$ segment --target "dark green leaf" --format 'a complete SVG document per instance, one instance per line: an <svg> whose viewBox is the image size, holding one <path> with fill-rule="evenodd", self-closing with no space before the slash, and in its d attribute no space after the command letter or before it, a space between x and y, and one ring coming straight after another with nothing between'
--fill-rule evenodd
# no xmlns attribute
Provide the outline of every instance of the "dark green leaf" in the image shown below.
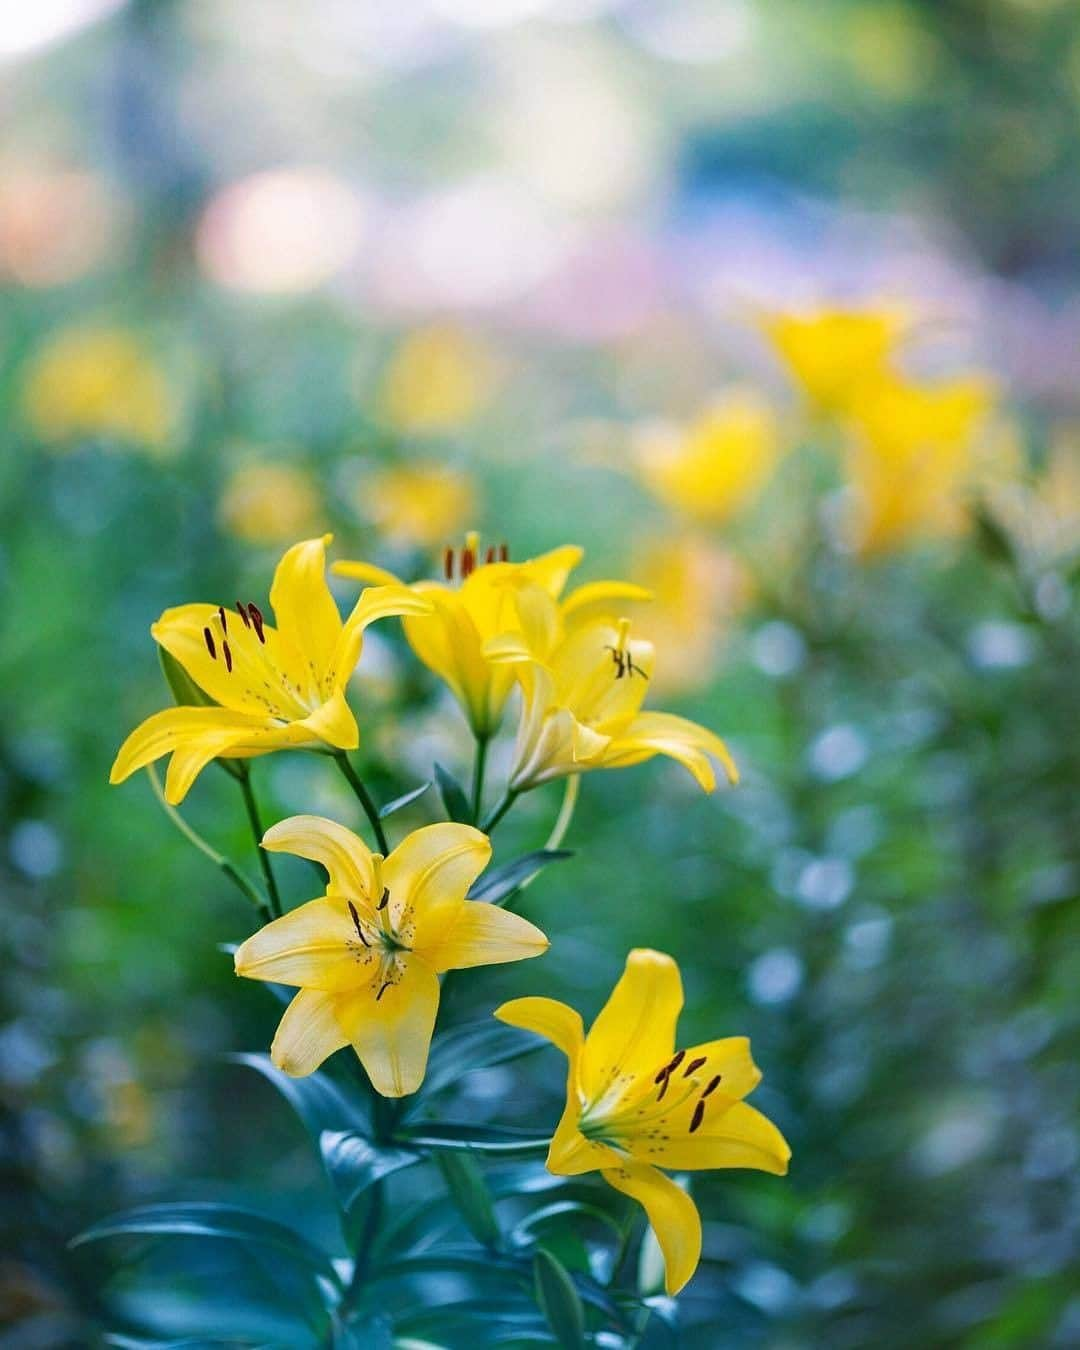
<svg viewBox="0 0 1080 1350"><path fill-rule="evenodd" d="M585 1318L583 1305L571 1278L562 1265L546 1249L540 1248L535 1255L533 1265L536 1301L560 1346L565 1350L585 1350Z"/></svg>
<svg viewBox="0 0 1080 1350"><path fill-rule="evenodd" d="M547 1136L539 1137L529 1131L493 1126L477 1126L464 1122L424 1122L400 1131L396 1142L407 1147L429 1149L453 1149L508 1156L544 1156L551 1142Z"/></svg>
<svg viewBox="0 0 1080 1350"><path fill-rule="evenodd" d="M419 786L405 793L385 804L378 810L379 819L385 819L414 802L424 794L432 785L433 780L429 779Z"/></svg>
<svg viewBox="0 0 1080 1350"><path fill-rule="evenodd" d="M379 1317L350 1321L339 1328L334 1343L334 1350L395 1350L395 1344L400 1347L400 1342L395 1343L392 1324L386 1317Z"/></svg>
<svg viewBox="0 0 1080 1350"><path fill-rule="evenodd" d="M391 1174L420 1161L422 1156L416 1152L398 1148L375 1145L362 1135L347 1131L323 1131L318 1139L325 1167L334 1185L342 1210L348 1215L369 1188Z"/></svg>
<svg viewBox="0 0 1080 1350"><path fill-rule="evenodd" d="M75 1247L107 1239L143 1236L210 1239L272 1249L280 1255L284 1255L318 1275L339 1282L329 1257L295 1230L252 1211L233 1205L209 1201L193 1201L149 1205L130 1210L99 1222L73 1239L70 1245Z"/></svg>
<svg viewBox="0 0 1080 1350"><path fill-rule="evenodd" d="M553 850L540 849L526 854L490 870L480 877L469 892L469 899L499 905L520 889L522 885L551 863L572 857L572 851L559 849Z"/></svg>
<svg viewBox="0 0 1080 1350"><path fill-rule="evenodd" d="M290 1077L275 1067L267 1054L260 1053L241 1053L230 1056L231 1060L254 1069L271 1082L294 1109L317 1145L324 1131L349 1131L357 1133L369 1133L371 1128L370 1109L363 1097L349 1085L337 1082L324 1071L318 1071L301 1078Z"/></svg>
<svg viewBox="0 0 1080 1350"><path fill-rule="evenodd" d="M437 1035L433 1041L423 1091L424 1095L430 1096L458 1083L465 1072L490 1067L513 1060L548 1043L542 1038L499 1022L492 1018L486 1018Z"/></svg>
<svg viewBox="0 0 1080 1350"><path fill-rule="evenodd" d="M480 1168L473 1157L466 1153L458 1153L442 1150L434 1156L448 1189L469 1231L476 1240L486 1247L497 1247L502 1239L491 1196Z"/></svg>
<svg viewBox="0 0 1080 1350"><path fill-rule="evenodd" d="M450 819L455 822L471 824L473 819L471 809L464 790L450 772L437 761L434 765L434 771L445 809Z"/></svg>
<svg viewBox="0 0 1080 1350"><path fill-rule="evenodd" d="M520 1242L532 1240L534 1228L552 1225L561 1220L573 1221L583 1219L591 1220L610 1228L615 1236L621 1239L622 1232L618 1222L612 1215L597 1206L573 1200L558 1200L550 1203L535 1210L519 1222L513 1230L513 1236Z"/></svg>

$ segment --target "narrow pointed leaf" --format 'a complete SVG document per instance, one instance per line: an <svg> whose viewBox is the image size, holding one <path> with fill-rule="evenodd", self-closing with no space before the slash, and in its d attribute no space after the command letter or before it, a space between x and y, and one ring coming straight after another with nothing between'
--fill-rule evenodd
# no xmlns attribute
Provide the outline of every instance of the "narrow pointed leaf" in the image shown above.
<svg viewBox="0 0 1080 1350"><path fill-rule="evenodd" d="M533 1266L535 1295L537 1303L562 1350L585 1350L585 1318L583 1305L573 1282L564 1267L545 1249L541 1248L535 1254Z"/></svg>
<svg viewBox="0 0 1080 1350"><path fill-rule="evenodd" d="M472 824L472 813L466 794L454 776L441 763L436 762L433 768L446 812L452 822Z"/></svg>
<svg viewBox="0 0 1080 1350"><path fill-rule="evenodd" d="M407 1148L436 1150L440 1149L461 1150L508 1157L531 1156L545 1156L551 1140L546 1136L540 1137L528 1131L492 1126L476 1126L466 1122L424 1122L400 1131L395 1142Z"/></svg>
<svg viewBox="0 0 1080 1350"><path fill-rule="evenodd" d="M572 851L559 849L553 850L540 849L529 853L489 870L475 882L469 893L469 899L498 905L503 903L533 877L550 864L573 856Z"/></svg>
<svg viewBox="0 0 1080 1350"><path fill-rule="evenodd" d="M500 1244L501 1232L490 1193L482 1172L474 1158L465 1153L445 1151L436 1152L435 1160L441 1172L448 1191L455 1203L468 1230L484 1247L495 1248Z"/></svg>
<svg viewBox="0 0 1080 1350"><path fill-rule="evenodd" d="M232 1061L252 1068L273 1084L294 1110L317 1145L324 1131L349 1131L361 1134L370 1134L371 1126L369 1106L362 1096L349 1085L337 1082L324 1071L318 1071L301 1078L290 1077L277 1068L265 1053L238 1053L229 1057Z"/></svg>
<svg viewBox="0 0 1080 1350"><path fill-rule="evenodd" d="M463 1073L494 1066L514 1060L547 1044L543 1038L499 1022L492 1018L486 1018L437 1035L433 1040L426 1077L422 1090L424 1096L431 1096L459 1083Z"/></svg>
<svg viewBox="0 0 1080 1350"><path fill-rule="evenodd" d="M433 780L429 779L419 786L401 795L382 806L378 812L380 819L385 819L419 799L432 785Z"/></svg>
<svg viewBox="0 0 1080 1350"><path fill-rule="evenodd" d="M215 706L214 702L192 679L180 663L164 647L158 646L158 656L162 671L175 701L179 706Z"/></svg>
<svg viewBox="0 0 1080 1350"><path fill-rule="evenodd" d="M333 1183L342 1208L347 1213L351 1212L369 1188L386 1177L420 1161L422 1157L418 1152L399 1148L378 1146L355 1132L323 1131L319 1138L320 1151L327 1171Z"/></svg>

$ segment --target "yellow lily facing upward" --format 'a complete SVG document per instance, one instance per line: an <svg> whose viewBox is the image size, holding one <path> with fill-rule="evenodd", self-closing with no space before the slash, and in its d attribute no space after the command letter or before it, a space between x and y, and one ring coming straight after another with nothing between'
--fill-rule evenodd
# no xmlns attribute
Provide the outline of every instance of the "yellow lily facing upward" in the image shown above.
<svg viewBox="0 0 1080 1350"><path fill-rule="evenodd" d="M110 782L117 783L166 754L171 755L164 791L171 804L181 802L198 774L215 757L246 758L285 748L355 749L359 741L358 726L345 698L345 687L360 657L365 627L384 616L427 613L431 607L426 599L400 584L367 589L343 623L325 578L325 550L330 534L292 546L278 564L269 596L278 626L267 623L256 605L237 602L235 610L212 604L191 604L167 610L150 630L154 638L183 668L207 699L206 705L172 707L149 717L124 742L111 769Z"/></svg>
<svg viewBox="0 0 1080 1350"><path fill-rule="evenodd" d="M292 1076L308 1075L337 1050L351 1043L378 1093L395 1098L417 1091L423 1079L440 997L439 972L541 956L550 944L542 932L521 917L492 905L464 898L491 856L489 838L469 825L442 823L415 830L385 858L373 853L350 830L319 816L297 816L280 822L265 834L262 847L311 859L327 869L327 893L274 920L244 942L234 954L237 975L300 987L281 1020L270 1051L274 1064Z"/></svg>
<svg viewBox="0 0 1080 1350"><path fill-rule="evenodd" d="M484 645L499 634L520 628L516 602L523 589L544 593L564 616L581 613L611 599L648 599L649 591L627 582L605 581L584 584L560 600L570 574L584 556L582 548L567 545L523 562L510 562L506 546L489 546L482 556L477 533L471 532L461 550L447 549L444 556L445 581L420 581L411 588L431 603L433 613L405 618L403 630L417 658L448 685L468 717L475 735L486 740L497 728L514 681L513 671L488 659ZM393 574L364 562L343 561L333 564L333 573L370 584L400 584Z"/></svg>
<svg viewBox="0 0 1080 1350"><path fill-rule="evenodd" d="M631 638L629 619L567 619L550 599L534 589L518 597L523 630L502 635L486 645L489 658L515 669L522 691L522 707L509 786L516 793L546 781L592 769L628 767L663 753L684 765L707 793L717 786L710 755L720 761L731 784L738 782L738 771L724 742L709 730L685 718L669 713L641 709L653 670L655 652L652 642Z"/></svg>
<svg viewBox="0 0 1080 1350"><path fill-rule="evenodd" d="M693 1170L743 1167L786 1175L791 1150L773 1123L742 1100L761 1080L746 1037L726 1038L676 1050L674 1033L684 999L678 966L670 956L647 948L630 952L623 974L586 1036L579 1012L560 1002L539 996L511 1000L494 1012L499 1020L546 1037L568 1057L567 1103L550 1145L546 1166L554 1174L572 1176L599 1169L606 1182L643 1204L665 1259L667 1293L676 1294L693 1275L701 1254L701 1220L692 1198L658 1167Z"/></svg>
<svg viewBox="0 0 1080 1350"><path fill-rule="evenodd" d="M823 309L802 314L768 314L761 323L776 351L803 392L812 410L819 415L834 416L846 413L866 387L887 376L894 351L908 324L899 310L879 309Z"/></svg>
<svg viewBox="0 0 1080 1350"><path fill-rule="evenodd" d="M766 403L749 392L734 391L718 401L687 426L663 424L643 429L636 441L637 463L645 484L664 504L700 523L720 526L752 502L765 485L779 455L779 433L774 414Z"/></svg>

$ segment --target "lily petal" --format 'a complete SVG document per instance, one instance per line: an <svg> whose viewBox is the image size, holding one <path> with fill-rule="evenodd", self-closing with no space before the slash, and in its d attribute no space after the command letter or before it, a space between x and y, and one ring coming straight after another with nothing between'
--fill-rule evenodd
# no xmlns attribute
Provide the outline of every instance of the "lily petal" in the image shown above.
<svg viewBox="0 0 1080 1350"><path fill-rule="evenodd" d="M686 767L705 791L710 792L716 787L715 774L709 759L710 755L719 760L730 783L735 786L739 780L738 770L725 743L708 729L677 715L661 712L644 712L637 715L623 733L616 737L604 755L604 767L624 767L639 763L657 754L663 754L676 760Z"/></svg>
<svg viewBox="0 0 1080 1350"><path fill-rule="evenodd" d="M327 534L319 538L307 540L295 545L286 552L277 566L270 592L270 600L279 629L290 645L306 657L320 674L329 669L342 626L340 614L326 581L326 548L334 536Z"/></svg>
<svg viewBox="0 0 1080 1350"><path fill-rule="evenodd" d="M556 599L564 588L570 573L581 561L585 551L580 547L573 545L563 545L521 564L522 571L526 573L530 581L540 586Z"/></svg>
<svg viewBox="0 0 1080 1350"><path fill-rule="evenodd" d="M694 1274L701 1256L702 1233L700 1216L692 1198L673 1181L655 1168L646 1164L627 1162L620 1167L602 1171L604 1179L616 1189L640 1202L645 1209L662 1251L665 1263L665 1287L669 1296L678 1293Z"/></svg>
<svg viewBox="0 0 1080 1350"><path fill-rule="evenodd" d="M283 820L271 827L263 836L262 847L272 852L285 852L317 862L325 868L329 877L329 889L355 898L360 897L371 902L375 885L371 851L356 834L334 821L313 815L298 815Z"/></svg>
<svg viewBox="0 0 1080 1350"><path fill-rule="evenodd" d="M110 784L122 782L137 770L178 749L192 750L192 758L174 782L167 797L174 805L182 800L191 782L204 764L236 743L253 740L267 731L267 719L219 707L203 706L176 706L152 715L132 731L121 746L110 771Z"/></svg>
<svg viewBox="0 0 1080 1350"><path fill-rule="evenodd" d="M423 955L437 972L485 965L511 962L542 955L550 945L546 935L536 926L514 913L490 904L467 900L461 902L448 930L421 949Z"/></svg>
<svg viewBox="0 0 1080 1350"><path fill-rule="evenodd" d="M581 1062L581 1085L589 1103L610 1097L618 1101L628 1075L652 1075L673 1057L676 1021L683 1005L683 992L678 966L669 955L650 949L633 949L628 956L623 974L588 1032Z"/></svg>
<svg viewBox="0 0 1080 1350"><path fill-rule="evenodd" d="M542 1036L562 1051L571 1062L575 1062L584 1044L584 1028L580 1013L562 1002L544 997L523 997L505 1002L495 1010L493 1015L502 1022Z"/></svg>
<svg viewBox="0 0 1080 1350"><path fill-rule="evenodd" d="M650 1160L671 1168L682 1169L748 1168L780 1175L787 1174L791 1151L781 1132L767 1117L745 1102L737 1102L725 1109L710 1111L708 1099L700 1128L693 1133L673 1134L650 1155Z"/></svg>
<svg viewBox="0 0 1080 1350"><path fill-rule="evenodd" d="M363 591L340 631L340 636L330 662L329 675L342 688L351 676L359 660L364 630L372 623L387 617L410 615L429 615L432 609L431 602L413 588L398 584L389 584L381 586L370 586Z"/></svg>
<svg viewBox="0 0 1080 1350"><path fill-rule="evenodd" d="M359 746L359 728L342 689L338 688L333 691L327 700L308 716L299 720L295 725L307 728L316 738L338 749L351 750Z"/></svg>
<svg viewBox="0 0 1080 1350"><path fill-rule="evenodd" d="M633 583L613 580L603 580L584 584L576 588L562 600L560 607L564 618L578 617L581 610L594 604L607 603L613 600L630 601L650 601L653 597L653 592L647 588Z"/></svg>
<svg viewBox="0 0 1080 1350"><path fill-rule="evenodd" d="M434 971L419 957L412 955L406 960L400 980L387 988L378 1000L369 992L349 995L337 1000L338 1023L353 1045L376 1091L386 1097L399 1097L416 1092L423 1080L439 1002L439 981Z"/></svg>
<svg viewBox="0 0 1080 1350"><path fill-rule="evenodd" d="M303 904L261 928L238 947L234 957L236 973L245 977L329 991L352 989L375 973L378 953L360 942L345 896L328 895ZM373 912L369 903L358 898L353 902L361 918L371 920Z"/></svg>
<svg viewBox="0 0 1080 1350"><path fill-rule="evenodd" d="M382 880L390 895L389 905L396 930L411 925L413 929L410 945L423 946L438 942L470 887L490 859L491 843L487 836L470 826L454 823L441 823L420 828L412 833L387 856L382 865Z"/></svg>
<svg viewBox="0 0 1080 1350"><path fill-rule="evenodd" d="M329 1056L349 1043L334 1014L335 995L320 990L301 989L289 1004L280 1022L271 1047L271 1061L286 1074L296 1077L308 1075L319 1067Z"/></svg>
<svg viewBox="0 0 1080 1350"><path fill-rule="evenodd" d="M399 577L385 569L362 561L340 560L331 564L331 572L335 575L362 582L366 585L384 586L389 585L405 585Z"/></svg>

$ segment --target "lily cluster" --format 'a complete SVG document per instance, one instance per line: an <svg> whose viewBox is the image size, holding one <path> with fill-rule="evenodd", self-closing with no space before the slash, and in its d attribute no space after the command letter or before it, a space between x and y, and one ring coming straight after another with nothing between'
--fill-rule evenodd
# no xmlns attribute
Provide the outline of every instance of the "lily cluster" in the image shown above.
<svg viewBox="0 0 1080 1350"><path fill-rule="evenodd" d="M711 731L677 715L644 707L658 656L652 644L635 636L623 605L649 598L643 587L613 579L566 588L583 551L568 545L527 561L512 561L504 544L484 548L474 534L444 553L441 579L407 582L365 561L337 561L331 571L364 587L344 620L327 582L327 535L298 543L281 558L268 595L272 621L254 600L186 605L166 611L151 628L179 703L149 717L124 741L111 771L115 783L169 755L163 800L173 815L203 769L216 760L242 783L269 895L256 897L269 920L235 950L236 974L296 988L270 1047L273 1063L290 1076L307 1076L337 1051L351 1047L376 1094L400 1099L421 1087L440 1002L440 978L445 972L542 956L550 946L542 929L503 906L470 896L492 853L491 833L519 796L554 778L567 780L566 827L581 773L631 766L661 754L683 765L707 793L717 786L716 762L732 784L738 772L724 742ZM678 967L664 953L637 949L587 1036L579 1012L546 997L523 997L502 1005L495 1016L548 1038L569 1060L566 1108L551 1141L547 1166L561 1176L593 1171L644 1205L665 1257L667 1290L673 1294L691 1277L701 1255L701 1220L687 1192L659 1169L747 1167L783 1174L790 1152L776 1128L742 1100L760 1079L744 1038L730 1038L676 1050L675 1025L683 1000ZM478 745L472 799L454 819L413 830L391 848L380 812L346 754L360 745L360 727L347 697L370 623L398 616L415 657L451 689ZM344 825L313 815L294 816L262 830L247 761L283 748L331 755L356 791L374 833L375 850ZM283 913L269 856L279 851L303 857L326 871L324 893ZM488 743L501 729L516 690L517 730L505 792L484 814L484 770ZM205 846L236 880L240 874Z"/></svg>

